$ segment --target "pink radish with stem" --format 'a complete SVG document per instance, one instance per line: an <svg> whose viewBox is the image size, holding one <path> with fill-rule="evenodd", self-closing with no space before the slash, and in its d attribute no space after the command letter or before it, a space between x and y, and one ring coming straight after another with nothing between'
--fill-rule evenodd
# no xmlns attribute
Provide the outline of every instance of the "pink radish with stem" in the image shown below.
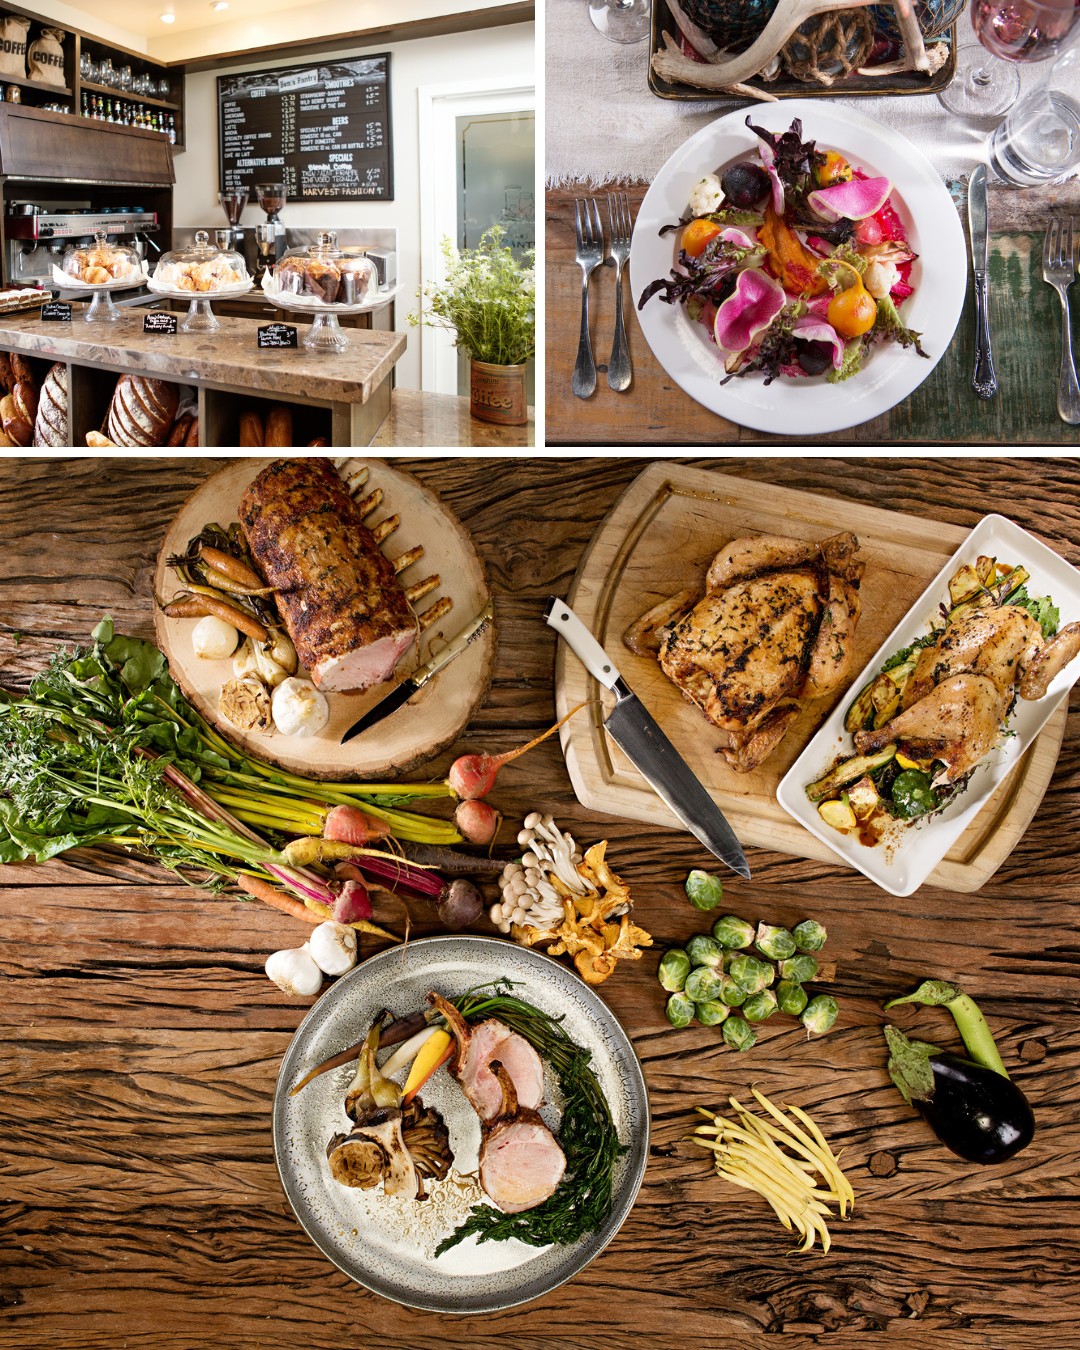
<svg viewBox="0 0 1080 1350"><path fill-rule="evenodd" d="M581 703L541 735L516 749L496 756L480 753L460 756L451 766L448 776L448 784L463 801L472 801L485 797L494 785L496 776L502 767L549 737L586 704Z"/></svg>
<svg viewBox="0 0 1080 1350"><path fill-rule="evenodd" d="M480 846L489 846L493 844L503 817L502 813L486 802L474 799L461 801L454 812L454 822L460 832L468 842Z"/></svg>

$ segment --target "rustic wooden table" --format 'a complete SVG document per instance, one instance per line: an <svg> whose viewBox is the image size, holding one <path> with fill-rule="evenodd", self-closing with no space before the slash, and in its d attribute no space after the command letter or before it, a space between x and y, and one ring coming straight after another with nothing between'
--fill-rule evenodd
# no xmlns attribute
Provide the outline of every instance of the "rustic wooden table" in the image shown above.
<svg viewBox="0 0 1080 1350"><path fill-rule="evenodd" d="M1077 1012L1076 902L1080 896L1080 700L1075 694L1063 750L1047 796L1018 848L984 890L965 897L930 888L898 901L841 868L750 849L754 880L726 886L730 911L787 923L809 914L828 924L842 1013L832 1034L809 1042L795 1025L768 1026L751 1054L728 1052L715 1029L672 1030L655 977L659 952L705 926L680 891L687 870L709 862L688 835L588 814L575 804L555 739L501 774L496 799L511 820L541 806L587 843L605 837L657 946L637 965L624 964L600 990L632 1038L645 1069L654 1117L649 1166L639 1200L611 1246L572 1282L532 1303L491 1318L439 1318L398 1307L348 1282L308 1240L293 1216L274 1169L270 1116L277 1066L305 1009L281 996L261 972L266 953L299 940L287 916L183 887L149 863L90 851L39 867L0 867L2 1003L0 1069L0 1343L8 1350L175 1350L378 1347L725 1346L810 1346L1039 1350L1080 1345L1080 1019ZM166 524L213 460L0 460L0 682L16 690L62 645L84 639L104 612L126 631L150 637L152 563ZM472 530L493 582L501 634L494 686L461 744L498 750L516 745L551 721L554 638L538 619L544 596L565 592L591 532L637 471L630 460L502 461L399 460L440 491ZM1033 1144L1007 1165L983 1169L950 1155L899 1097L884 1073L881 1002L931 974L960 981L978 998L1039 1123ZM847 501L884 505L965 526L995 508L1050 540L1072 563L1080 563L1080 466L1074 460L715 458L699 462L758 482L810 489L835 497L838 526ZM859 1201L828 1255L797 1255L764 1202L721 1183L684 1139L695 1102L718 1106L753 1085L808 1108L843 1155ZM912 1034L956 1044L947 1014L922 1009L902 1019Z"/></svg>
<svg viewBox="0 0 1080 1350"><path fill-rule="evenodd" d="M624 309L635 378L629 392L613 393L600 373L596 393L583 401L570 390L580 324L581 270L575 262L574 198L586 191L549 190L546 197L546 440L549 445L703 445L721 447L815 443L874 447L886 445L1077 446L1080 430L1059 420L1055 404L1060 356L1060 305L1054 292L1042 279L1043 234L1050 211L1080 213L1080 183L1074 181L1058 188L1020 193L997 187L991 194L990 322L1000 393L991 401L980 400L971 389L974 349L973 300L970 289L954 340L934 371L914 393L889 412L863 424L831 435L781 437L740 427L695 403L656 361L638 325L628 278L624 280ZM607 268L594 272L590 289L591 327L596 362L608 361L614 321L613 273ZM618 184L628 195L634 218L648 184ZM609 185L587 190L602 202ZM1074 344L1080 351L1080 332L1074 316Z"/></svg>

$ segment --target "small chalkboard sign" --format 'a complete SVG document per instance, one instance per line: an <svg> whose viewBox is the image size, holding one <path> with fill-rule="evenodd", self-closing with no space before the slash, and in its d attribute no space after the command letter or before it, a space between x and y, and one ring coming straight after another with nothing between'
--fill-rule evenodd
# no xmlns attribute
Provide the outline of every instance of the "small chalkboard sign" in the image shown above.
<svg viewBox="0 0 1080 1350"><path fill-rule="evenodd" d="M167 334L174 335L178 332L177 315L161 311L148 312L144 317L144 333Z"/></svg>
<svg viewBox="0 0 1080 1350"><path fill-rule="evenodd" d="M70 322L72 318L72 307L70 303L55 301L42 303L40 314L41 321L64 322Z"/></svg>
<svg viewBox="0 0 1080 1350"><path fill-rule="evenodd" d="M282 323L271 323L266 325L259 326L257 337L259 349L274 348L298 348L298 330L296 326Z"/></svg>

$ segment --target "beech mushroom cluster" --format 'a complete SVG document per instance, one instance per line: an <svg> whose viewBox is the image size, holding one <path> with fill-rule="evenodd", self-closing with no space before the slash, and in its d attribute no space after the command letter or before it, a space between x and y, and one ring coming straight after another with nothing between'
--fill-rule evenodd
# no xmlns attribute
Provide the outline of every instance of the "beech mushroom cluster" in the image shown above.
<svg viewBox="0 0 1080 1350"><path fill-rule="evenodd" d="M557 925L562 920L564 894L583 895L596 889L578 870L582 857L573 838L558 829L551 815L534 811L527 816L517 837L518 844L525 850L519 863L509 863L500 877L502 900L491 907L489 914L492 921L501 932L509 934L514 925L528 925L542 930ZM562 891L556 888L555 880L562 884Z"/></svg>

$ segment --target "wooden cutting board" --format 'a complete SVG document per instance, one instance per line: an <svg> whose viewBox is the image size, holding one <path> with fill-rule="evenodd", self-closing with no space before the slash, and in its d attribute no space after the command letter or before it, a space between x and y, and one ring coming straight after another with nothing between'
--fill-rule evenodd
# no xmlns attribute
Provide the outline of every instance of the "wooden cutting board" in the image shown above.
<svg viewBox="0 0 1080 1350"><path fill-rule="evenodd" d="M719 752L720 735L661 672L656 660L632 654L621 640L626 629L651 606L685 588L703 584L709 562L722 545L738 536L771 533L815 541L844 529L857 534L866 566L861 588L862 610L851 668L856 677L967 535L961 527L659 461L640 474L600 526L579 567L567 601L608 652L627 681L710 792L743 843L844 866L840 858L788 816L775 800L776 786L830 711L849 691L808 705L764 764L748 774L736 774ZM612 700L563 643L556 659L556 700L559 717L584 700L594 700L560 732L569 773L578 799L585 807L619 816L683 828L602 728ZM934 873L929 882L963 893L978 890L1004 861L1028 825L1048 785L1064 735L1067 707L1063 705Z"/></svg>
<svg viewBox="0 0 1080 1350"><path fill-rule="evenodd" d="M170 671L192 703L221 734L248 753L293 772L329 779L376 780L404 773L440 752L458 738L491 686L496 640L494 624L404 706L344 746L339 743L343 732L394 686L388 683L359 694L329 693L330 721L318 735L309 739L238 730L218 712L221 685L232 676L232 662L198 659L190 643L194 620L172 620L155 608L157 642L169 660ZM403 656L394 677L401 679L467 624L489 599L485 572L467 530L437 495L412 476L375 459L339 461L342 471L350 474L364 464L370 474L358 496L381 487L385 499L367 520L370 527L391 514L402 519L382 546L388 557L394 558L421 543L424 556L400 574L406 585L438 573L440 585L416 604L420 613L444 595L454 601L451 610L423 633L418 644ZM225 527L237 519L242 493L270 459L241 459L216 473L187 500L167 531L156 563L155 596L166 603L181 586L166 559L185 552L189 541L210 521Z"/></svg>

